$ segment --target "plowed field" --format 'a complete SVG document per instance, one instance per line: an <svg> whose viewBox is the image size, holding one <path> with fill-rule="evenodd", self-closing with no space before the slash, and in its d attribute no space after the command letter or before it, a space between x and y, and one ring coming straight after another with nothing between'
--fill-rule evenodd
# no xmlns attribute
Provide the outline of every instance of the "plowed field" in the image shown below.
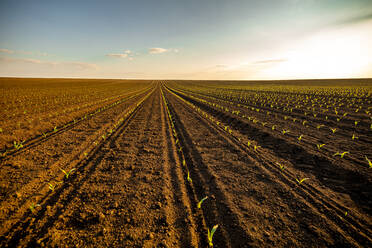
<svg viewBox="0 0 372 248"><path fill-rule="evenodd" d="M46 81L36 85L23 79L29 90L22 89L22 81L0 80L1 90L7 93L2 98L1 127L2 145L0 165L0 247L209 247L213 242L213 247L372 247L372 165L368 162L372 159L371 92L371 82L353 82L349 86L343 81L327 81L324 85L317 82L300 82L301 86L286 82L258 85L221 82L123 81L92 81L94 88L89 86L90 80L59 82L56 87L63 93L62 104L55 107L43 104L42 99L52 92ZM23 104L27 104L27 92L31 92L36 106L44 106L28 115L19 107L6 107L12 102L19 102L8 98L25 94ZM208 241L208 232L217 226L212 241ZM39 94L35 88L45 89ZM14 111L14 125L10 119ZM26 122L34 115L34 122ZM61 114L50 115L53 111Z"/></svg>

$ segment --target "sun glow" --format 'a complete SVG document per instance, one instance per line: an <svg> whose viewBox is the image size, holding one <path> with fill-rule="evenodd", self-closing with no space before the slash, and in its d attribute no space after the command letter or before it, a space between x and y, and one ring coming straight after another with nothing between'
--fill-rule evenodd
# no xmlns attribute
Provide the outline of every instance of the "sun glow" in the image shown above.
<svg viewBox="0 0 372 248"><path fill-rule="evenodd" d="M351 29L350 28L318 33L307 39L299 43L282 54L281 57L285 58L283 62L274 64L263 69L261 72L263 76L275 78L329 78L352 77L362 75L372 67L372 53L370 45L372 42L372 33L364 25ZM371 28L372 22L369 22Z"/></svg>

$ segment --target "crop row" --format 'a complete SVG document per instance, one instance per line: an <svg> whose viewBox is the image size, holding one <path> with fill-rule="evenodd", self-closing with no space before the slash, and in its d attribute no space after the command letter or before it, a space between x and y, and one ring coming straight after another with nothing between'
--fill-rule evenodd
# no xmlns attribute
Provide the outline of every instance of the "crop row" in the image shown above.
<svg viewBox="0 0 372 248"><path fill-rule="evenodd" d="M270 133L275 133L278 135L291 139L295 144L300 146L306 144L308 149L309 148L315 152L322 153L330 157L339 156L342 160L345 155L351 160L359 164L366 164L367 168L371 166L368 154L361 154L364 149L358 149L359 146L363 147L369 144L368 136L354 132L348 137L349 133L344 130L333 127L328 127L328 135L326 131L328 126L321 124L316 124L306 120L301 121L299 120L295 121L288 119L279 120L275 114L271 117L271 113L267 112L266 114L256 114L260 111L251 111L249 107L239 104L235 104L226 100L217 100L211 97L199 97L184 91L178 91L179 94L183 94L195 101L209 106L217 111L223 112L231 116L244 119L252 123L251 125ZM341 150L343 146L350 148L351 143L355 147L353 151ZM291 127L293 127L293 132Z"/></svg>
<svg viewBox="0 0 372 248"><path fill-rule="evenodd" d="M0 158L4 158L10 154L17 152L26 146L34 143L37 141L41 141L46 139L49 137L74 126L79 123L107 110L129 100L144 93L147 89L135 92L130 95L120 99L101 107L99 107L90 112L86 113L82 116L66 122L59 126L55 126L55 127L49 130L44 130L42 133L28 139L22 140L23 141L15 140L13 142L13 146L9 148L5 148L0 154Z"/></svg>
<svg viewBox="0 0 372 248"><path fill-rule="evenodd" d="M188 163L186 162L186 158L184 154L183 148L181 143L180 138L175 127L175 123L176 123L170 110L169 111L168 103L166 99L162 90L161 89L161 93L163 101L165 106L169 121L172 131L172 135L175 140L175 142L177 149L178 154L182 162L181 163L184 168L186 172L186 178L187 182L191 185L192 188L194 188L192 179L190 175L190 171L188 167ZM208 245L213 248L213 236L219 225L215 224L211 229L207 228L207 235ZM204 197L198 201L197 205L197 209L202 209L202 203L209 198L206 196ZM205 223L205 216L203 216L203 223Z"/></svg>
<svg viewBox="0 0 372 248"><path fill-rule="evenodd" d="M40 198L39 196L31 197L27 197L26 202L19 199L23 206L27 206L33 217L40 209L48 207L47 206L46 202L48 198L53 199L54 195L59 193L67 184L78 170L84 167L78 165L89 161L92 156L101 148L105 141L109 139L124 123L126 121L130 119L148 97L155 91L151 90L138 101L137 101L124 111L121 115L116 117L111 126L104 127L99 133L97 137L91 143L84 146L73 158L78 160L74 162L70 161L66 167L60 167L59 165L55 165L60 173L53 176L53 172L49 173L50 179L40 181L40 186L37 195L43 194L46 196L39 201L35 200ZM22 207L17 210L22 212ZM45 185L45 189L43 185Z"/></svg>

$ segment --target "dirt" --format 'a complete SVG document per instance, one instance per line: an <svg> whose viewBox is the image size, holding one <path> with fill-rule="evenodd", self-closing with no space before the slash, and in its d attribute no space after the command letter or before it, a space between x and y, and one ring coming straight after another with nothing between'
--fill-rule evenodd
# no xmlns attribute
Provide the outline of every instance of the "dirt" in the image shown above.
<svg viewBox="0 0 372 248"><path fill-rule="evenodd" d="M295 136L280 136L245 119L212 107L187 95L168 90L164 83L158 82L154 88L116 106L51 137L29 146L0 161L1 208L0 217L0 247L208 247L207 232L215 225L219 225L213 237L213 247L372 247L371 189L371 173L364 167L354 168L359 160L350 158L340 165L338 160L332 156L314 151L309 144L295 142ZM231 128L231 134L205 116L206 114ZM258 142L261 147L257 152L247 145L247 140ZM364 133L366 140L361 146L370 147L370 133ZM67 179L60 169L67 171L74 169ZM300 185L295 178L310 178ZM199 209L196 203L208 196ZM314 139L320 139L322 134L314 134ZM336 138L332 147L340 146ZM281 170L277 163L285 165L285 170ZM300 128L293 128L294 132L303 132ZM54 191L50 189L48 183L55 185ZM31 204L35 204L34 210L29 209ZM225 104L217 99L216 103Z"/></svg>

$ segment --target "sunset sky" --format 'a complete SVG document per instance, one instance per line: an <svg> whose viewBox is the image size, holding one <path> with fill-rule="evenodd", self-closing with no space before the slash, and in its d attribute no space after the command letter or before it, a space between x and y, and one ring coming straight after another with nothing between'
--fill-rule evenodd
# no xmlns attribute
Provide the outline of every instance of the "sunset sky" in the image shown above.
<svg viewBox="0 0 372 248"><path fill-rule="evenodd" d="M247 0L243 1L213 0L83 1L17 1L2 1L0 3L0 76L45 77L124 78L179 79L274 79L372 77L372 0Z"/></svg>

